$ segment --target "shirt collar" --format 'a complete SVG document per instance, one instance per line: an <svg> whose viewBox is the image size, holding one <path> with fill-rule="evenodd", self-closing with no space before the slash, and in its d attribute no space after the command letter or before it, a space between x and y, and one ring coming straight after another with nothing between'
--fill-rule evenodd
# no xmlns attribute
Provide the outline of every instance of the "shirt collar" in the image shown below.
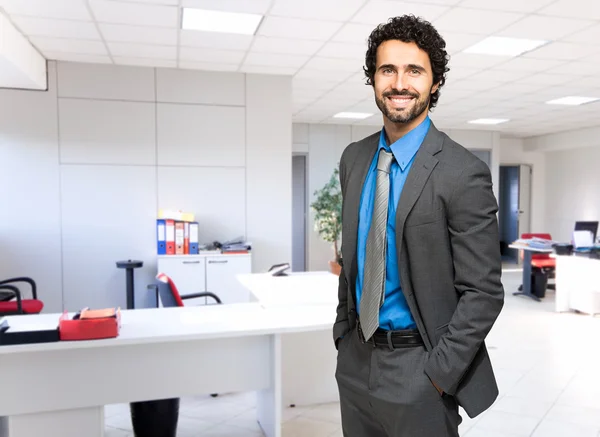
<svg viewBox="0 0 600 437"><path fill-rule="evenodd" d="M383 148L387 150L391 150L402 171L406 169L416 154L428 132L431 122L429 117L427 116L419 125L388 147L385 136L385 129L381 130L379 145L379 149Z"/></svg>

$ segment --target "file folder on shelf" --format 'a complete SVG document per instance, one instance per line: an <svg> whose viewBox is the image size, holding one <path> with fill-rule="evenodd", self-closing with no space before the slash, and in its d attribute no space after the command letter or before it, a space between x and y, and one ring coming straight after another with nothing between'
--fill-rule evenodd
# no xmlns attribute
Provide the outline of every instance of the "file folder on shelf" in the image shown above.
<svg viewBox="0 0 600 437"><path fill-rule="evenodd" d="M164 219L157 219L157 254L162 255L166 254L166 224Z"/></svg>
<svg viewBox="0 0 600 437"><path fill-rule="evenodd" d="M190 245L190 223L188 222L184 222L184 239L183 252L184 254L188 254L191 252L189 251Z"/></svg>
<svg viewBox="0 0 600 437"><path fill-rule="evenodd" d="M166 239L166 255L175 255L175 220L165 219Z"/></svg>
<svg viewBox="0 0 600 437"><path fill-rule="evenodd" d="M189 223L189 254L199 254L199 223L195 222Z"/></svg>
<svg viewBox="0 0 600 437"><path fill-rule="evenodd" d="M175 253L176 255L180 255L184 254L184 222L179 221L175 221Z"/></svg>

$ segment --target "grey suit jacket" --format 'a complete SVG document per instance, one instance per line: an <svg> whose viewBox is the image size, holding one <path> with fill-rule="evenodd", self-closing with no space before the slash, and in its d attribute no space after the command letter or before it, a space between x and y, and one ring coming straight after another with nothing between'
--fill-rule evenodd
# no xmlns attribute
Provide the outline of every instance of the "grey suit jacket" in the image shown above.
<svg viewBox="0 0 600 437"><path fill-rule="evenodd" d="M486 164L432 125L414 160L399 201L396 218L396 241L402 290L429 354L424 372L446 393L454 396L470 417L474 417L487 409L497 399L498 389L484 340L502 309L504 294L501 278L501 263L496 213L497 205L493 192L490 171ZM347 146L340 161L340 179L343 197L343 224L341 249L343 265L339 283L339 302L336 321L333 329L334 341L354 328L356 321L356 289L357 265L356 254L360 197L368 169L377 149L380 132Z"/></svg>

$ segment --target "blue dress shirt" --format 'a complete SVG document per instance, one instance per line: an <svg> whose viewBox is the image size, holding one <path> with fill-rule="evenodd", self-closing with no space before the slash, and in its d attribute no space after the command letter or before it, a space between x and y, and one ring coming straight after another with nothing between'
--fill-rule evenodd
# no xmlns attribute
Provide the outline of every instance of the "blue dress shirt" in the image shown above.
<svg viewBox="0 0 600 437"><path fill-rule="evenodd" d="M384 305L380 308L380 328L386 330L415 329L416 325L409 309L401 288L400 277L396 247L396 211L403 187L415 156L423 141L429 129L431 123L428 116L421 124L389 146L387 145L384 128L381 132L378 149L371 164L364 184L360 202L357 249L358 274L356 284L357 312L359 312L365 263L367 239L373 212L376 183L376 168L380 149L391 150L395 158L391 166L387 232L386 276Z"/></svg>

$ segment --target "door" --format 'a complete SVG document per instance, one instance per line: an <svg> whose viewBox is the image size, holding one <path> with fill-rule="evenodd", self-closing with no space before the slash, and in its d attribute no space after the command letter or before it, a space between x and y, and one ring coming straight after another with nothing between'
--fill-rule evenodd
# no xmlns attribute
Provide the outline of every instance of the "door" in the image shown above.
<svg viewBox="0 0 600 437"><path fill-rule="evenodd" d="M250 302L250 291L239 282L236 276L239 274L251 274L251 257L247 255L222 255L220 256L210 256L206 258L206 265L207 291L215 293L221 300L223 304L236 303L245 303ZM214 299L208 298L208 304L213 303Z"/></svg>
<svg viewBox="0 0 600 437"><path fill-rule="evenodd" d="M292 271L297 272L301 272L306 270L306 242L307 234L306 230L307 210L306 181L306 156L302 155L292 156L292 193L293 197L292 204Z"/></svg>
<svg viewBox="0 0 600 437"><path fill-rule="evenodd" d="M518 222L518 233L519 237L524 233L529 233L531 220L530 216L531 202L531 182L532 168L528 165L519 165L518 212L517 211Z"/></svg>
<svg viewBox="0 0 600 437"><path fill-rule="evenodd" d="M518 220L519 210L519 166L500 166L499 193L499 210L498 217L499 223L500 249L503 262L512 263L518 263L518 250L508 248L510 244L519 238Z"/></svg>

